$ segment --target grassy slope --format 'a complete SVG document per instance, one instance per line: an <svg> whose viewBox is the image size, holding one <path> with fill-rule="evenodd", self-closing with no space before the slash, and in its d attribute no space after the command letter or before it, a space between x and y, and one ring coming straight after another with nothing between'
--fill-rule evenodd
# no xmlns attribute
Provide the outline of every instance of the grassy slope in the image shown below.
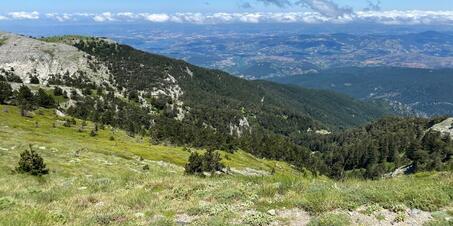
<svg viewBox="0 0 453 226"><path fill-rule="evenodd" d="M225 164L231 167L240 168L249 167L266 171L275 166L277 175L262 177L250 177L235 175L210 178L202 178L184 175L182 167L189 154L181 148L149 145L146 139L128 137L121 130L114 133L115 141L108 140L113 133L108 129L101 131L97 137L89 137L90 128L86 128L84 132L78 132L81 122L69 129L58 124L56 129L52 125L57 118L51 110L40 110L43 115L37 114L32 118L21 118L17 108L8 106L8 112L0 111L0 225L59 225L63 224L80 225L112 224L131 225L173 225L182 213L198 218L195 222L204 225L224 225L232 222L245 223L269 223L277 218L265 212L270 209L301 208L313 214L328 213L337 209L354 209L362 205L376 203L388 209L394 209L400 205L432 211L451 206L453 195L453 174L447 173L421 174L377 181L363 181L349 180L342 182L337 182L321 177L315 178L297 173L284 163L257 159L242 152L230 154ZM41 153L51 170L51 174L40 178L17 174L12 171L16 165L19 154L31 143ZM174 163L170 165L161 164L155 160ZM145 172L142 167L149 164L150 170ZM146 160L140 161L138 155Z"/></svg>

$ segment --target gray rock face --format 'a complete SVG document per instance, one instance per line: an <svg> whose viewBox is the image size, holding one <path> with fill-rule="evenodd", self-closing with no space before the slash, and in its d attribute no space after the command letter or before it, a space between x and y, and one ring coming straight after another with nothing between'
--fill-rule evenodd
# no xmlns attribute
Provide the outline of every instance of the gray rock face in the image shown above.
<svg viewBox="0 0 453 226"><path fill-rule="evenodd" d="M107 67L97 62L95 58L83 52L72 46L58 43L50 43L31 38L8 33L0 33L0 40L3 40L3 44L0 47L0 68L10 71L12 67L15 74L22 78L25 83L29 83L30 78L29 74L37 75L39 79L42 83L46 84L51 74L63 74L68 73L72 76L78 72L84 72L93 81L98 83L102 80L107 80L109 73ZM100 69L95 72L89 67L90 63L98 65Z"/></svg>
<svg viewBox="0 0 453 226"><path fill-rule="evenodd" d="M448 136L448 135L453 138L453 118L447 118L447 119L433 126L431 129L432 130L440 132L444 135Z"/></svg>

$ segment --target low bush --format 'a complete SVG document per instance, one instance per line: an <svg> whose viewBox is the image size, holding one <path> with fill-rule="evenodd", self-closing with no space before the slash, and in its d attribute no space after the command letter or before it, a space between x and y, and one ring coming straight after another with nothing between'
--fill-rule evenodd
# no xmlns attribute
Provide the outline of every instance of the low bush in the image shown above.
<svg viewBox="0 0 453 226"><path fill-rule="evenodd" d="M25 151L21 153L19 163L18 161L18 166L16 169L17 172L24 173L28 173L35 176L41 176L47 174L48 174L49 171L46 166L42 157L32 149L31 145L29 150L25 150Z"/></svg>
<svg viewBox="0 0 453 226"><path fill-rule="evenodd" d="M221 162L221 158L219 153L212 150L208 150L207 152L200 156L197 152L193 152L190 156L188 162L185 166L185 172L188 174L200 174L204 172L212 172L221 171L224 167L224 166Z"/></svg>

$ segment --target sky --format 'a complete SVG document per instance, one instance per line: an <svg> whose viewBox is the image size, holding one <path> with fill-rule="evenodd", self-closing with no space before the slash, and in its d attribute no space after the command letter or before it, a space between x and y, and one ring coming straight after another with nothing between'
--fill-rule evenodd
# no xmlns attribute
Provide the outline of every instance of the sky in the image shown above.
<svg viewBox="0 0 453 226"><path fill-rule="evenodd" d="M340 24L357 22L361 23L404 24L442 25L453 26L453 0L0 0L0 22L7 23L14 21L53 21L63 23L75 22L106 23L138 22L159 23L182 23L205 24L236 23L263 23L267 22L286 23L331 23Z"/></svg>
<svg viewBox="0 0 453 226"><path fill-rule="evenodd" d="M2 13L16 11L32 11L70 13L73 12L99 12L112 11L117 12L124 11L143 12L143 11L164 13L187 12L230 12L246 10L249 11L266 11L301 10L302 7L288 7L284 9L264 3L266 1L252 0L0 0L0 10ZM453 5L451 0L380 0L380 7L384 10L453 10ZM334 2L341 6L347 6L351 7L355 10L359 10L368 7L369 1L374 4L378 2L377 0L335 0ZM249 5L254 8L245 7Z"/></svg>
<svg viewBox="0 0 453 226"><path fill-rule="evenodd" d="M141 12L145 11L150 12L168 13L183 12L221 12L250 11L271 11L275 12L282 11L294 10L298 8L302 9L302 7L287 7L282 9L271 4L266 4L259 0L0 0L0 11L3 13L14 11L33 11L66 13L77 12L99 12L112 11L116 12L125 11ZM453 4L451 0L380 0L380 6L382 10L453 10ZM355 10L360 10L367 7L371 1L374 5L379 0L333 0L340 6L347 6L351 7ZM270 0L267 2L285 2L277 0ZM253 8L248 7L249 5Z"/></svg>

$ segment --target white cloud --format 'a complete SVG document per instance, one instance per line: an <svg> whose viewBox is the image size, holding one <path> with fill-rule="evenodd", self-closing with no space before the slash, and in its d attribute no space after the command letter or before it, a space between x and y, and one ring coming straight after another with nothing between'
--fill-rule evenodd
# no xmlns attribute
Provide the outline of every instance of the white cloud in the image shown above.
<svg viewBox="0 0 453 226"><path fill-rule="evenodd" d="M110 12L105 12L101 14L99 14L94 16L93 19L96 22L109 22L117 20L114 18L114 14L113 14Z"/></svg>
<svg viewBox="0 0 453 226"><path fill-rule="evenodd" d="M48 13L46 15L47 18L54 19L60 22L64 22L74 20L76 20L73 15L65 13L64 14Z"/></svg>
<svg viewBox="0 0 453 226"><path fill-rule="evenodd" d="M453 24L453 11L423 11L419 10L405 11L367 11L357 12L357 18L363 22L375 22L383 24L402 24L415 25L419 24L434 25L449 25Z"/></svg>
<svg viewBox="0 0 453 226"><path fill-rule="evenodd" d="M7 14L9 18L19 20L27 19L34 20L39 19L39 13L35 11L31 12L26 12L23 11L19 12L11 12Z"/></svg>
<svg viewBox="0 0 453 226"><path fill-rule="evenodd" d="M124 18L131 20L139 18L140 17L136 14L131 12L122 12L115 14L119 17Z"/></svg>
<svg viewBox="0 0 453 226"><path fill-rule="evenodd" d="M453 25L453 11L423 11L419 10L405 11L358 11L352 14L345 14L337 17L327 16L317 12L280 12L274 13L270 12L228 13L223 12L206 14L204 13L176 13L172 14L158 13L142 13L124 12L116 13L106 12L98 14L80 12L78 13L49 13L45 14L45 18L61 22L76 21L115 22L119 23L132 21L137 22L162 23L168 22L177 23L204 24L243 23L298 23L315 24L330 23L334 24L359 23L372 23L392 25L416 25L420 24L429 25ZM0 20L8 20L41 19L39 12L12 12L4 15L0 15Z"/></svg>
<svg viewBox="0 0 453 226"><path fill-rule="evenodd" d="M146 21L162 23L162 22L166 22L170 20L170 16L166 14L152 14L142 13L144 14L140 14Z"/></svg>
<svg viewBox="0 0 453 226"><path fill-rule="evenodd" d="M262 19L266 17L260 13L248 13L240 15L239 19L241 22L250 23L257 23L261 22Z"/></svg>
<svg viewBox="0 0 453 226"><path fill-rule="evenodd" d="M199 13L177 13L171 17L171 22L182 23L186 23L201 24L208 23L210 16Z"/></svg>

